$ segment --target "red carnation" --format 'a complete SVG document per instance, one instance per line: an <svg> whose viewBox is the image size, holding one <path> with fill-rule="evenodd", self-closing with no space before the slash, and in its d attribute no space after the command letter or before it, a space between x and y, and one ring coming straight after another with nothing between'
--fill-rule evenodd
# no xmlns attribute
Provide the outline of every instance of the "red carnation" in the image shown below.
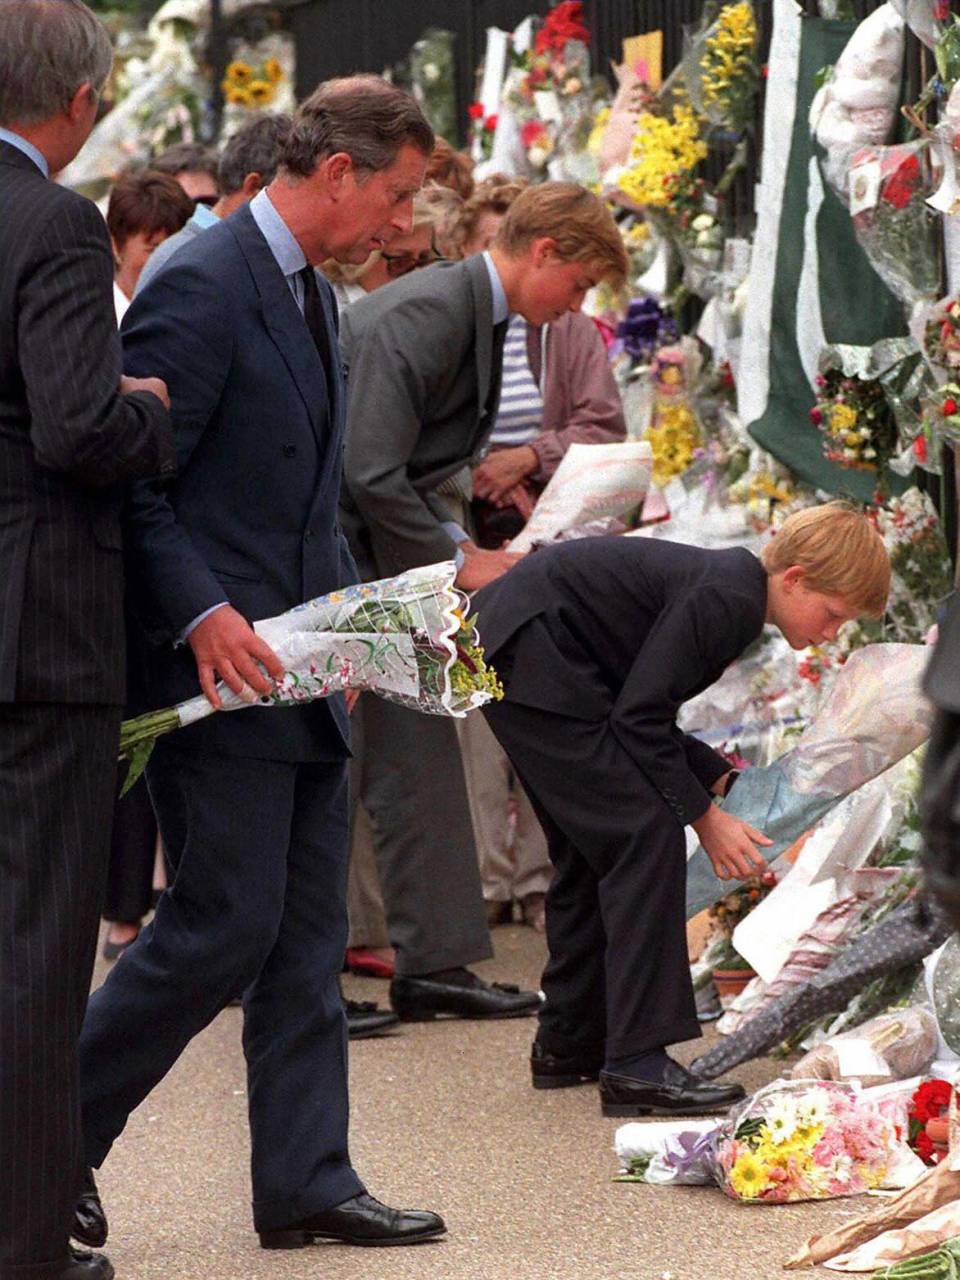
<svg viewBox="0 0 960 1280"><path fill-rule="evenodd" d="M476 101L469 105L468 110L468 115L470 119L475 120L483 119L484 111L483 103Z"/></svg>
<svg viewBox="0 0 960 1280"><path fill-rule="evenodd" d="M887 183L883 191L883 199L894 208L902 209L909 203L919 184L920 173L919 162L916 155L909 155L899 166Z"/></svg>
<svg viewBox="0 0 960 1280"><path fill-rule="evenodd" d="M824 416L822 410L817 407L813 407L809 412L810 419L813 424L819 426L823 421Z"/></svg>
<svg viewBox="0 0 960 1280"><path fill-rule="evenodd" d="M525 148L529 149L535 142L541 138L545 130L543 124L538 120L532 120L524 123L521 129L521 140Z"/></svg>
<svg viewBox="0 0 960 1280"><path fill-rule="evenodd" d="M955 415L958 410L958 405L956 400L952 397L948 397L942 402L941 411L943 416L947 417Z"/></svg>
<svg viewBox="0 0 960 1280"><path fill-rule="evenodd" d="M553 50L561 52L568 41L574 40L589 43L589 32L582 22L583 0L564 0L547 15L543 26L536 36L535 49L536 53L544 53Z"/></svg>
<svg viewBox="0 0 960 1280"><path fill-rule="evenodd" d="M494 132L497 126L498 118L497 114L492 114L485 119L484 124L484 129L489 132Z"/></svg>
<svg viewBox="0 0 960 1280"><path fill-rule="evenodd" d="M925 1163L929 1164L933 1163L934 1151L934 1145L924 1130L916 1136L914 1146L917 1154Z"/></svg>
<svg viewBox="0 0 960 1280"><path fill-rule="evenodd" d="M952 1089L948 1082L941 1080L930 1080L920 1085L913 1095L911 1109L920 1123L925 1124L928 1120L941 1117L950 1105Z"/></svg>

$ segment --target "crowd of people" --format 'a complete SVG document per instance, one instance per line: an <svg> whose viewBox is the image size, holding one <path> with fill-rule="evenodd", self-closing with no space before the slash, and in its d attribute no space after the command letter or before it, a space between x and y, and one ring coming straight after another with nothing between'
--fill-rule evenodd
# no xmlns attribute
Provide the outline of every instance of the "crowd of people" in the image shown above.
<svg viewBox="0 0 960 1280"><path fill-rule="evenodd" d="M684 941L684 826L692 825L721 876L746 876L761 865L765 836L711 803L737 781L726 760L676 728L676 712L771 623L797 648L834 637L845 619L883 612L890 570L880 537L859 513L836 503L791 516L764 558L613 536L566 543L522 557L508 549L570 445L624 440L623 409L599 331L580 309L591 288L624 282L628 258L611 210L582 186L494 175L474 184L469 161L436 136L414 99L376 76L322 83L291 116L259 114L215 153L182 145L117 178L104 211L52 180L87 140L112 59L108 34L81 0L0 0L0 592L0 1143L10 1172L0 1187L0 1280L109 1280L114 1270L99 1249L109 1229L93 1176L132 1113L225 1004L242 1002L251 1134L254 1226L264 1248L296 1248L324 1238L362 1244L410 1244L445 1233L439 1214L388 1208L369 1194L348 1158L345 1035L371 1035L399 1019L539 1017L530 1066L538 1089L597 1082L606 1115L709 1113L743 1096L739 1085L701 1082L667 1056L667 1046L698 1034ZM283 678L283 664L251 625L338 587L453 560L506 697L458 725L364 694L202 720L157 743L143 782L115 801L121 714L171 705L201 690L219 706L218 682L253 702ZM471 966L492 954L490 929L514 917L547 937L543 994L481 979ZM343 966L390 980L389 1009L343 1002ZM87 999L101 912L111 973Z"/></svg>

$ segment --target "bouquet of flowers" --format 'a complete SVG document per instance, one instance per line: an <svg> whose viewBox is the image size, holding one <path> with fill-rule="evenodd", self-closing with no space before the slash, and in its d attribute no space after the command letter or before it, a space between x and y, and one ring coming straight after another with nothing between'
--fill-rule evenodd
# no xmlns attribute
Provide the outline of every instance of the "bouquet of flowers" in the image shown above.
<svg viewBox="0 0 960 1280"><path fill-rule="evenodd" d="M520 55L505 84L503 102L515 115L520 123L520 136L530 165L536 171L544 170L553 154L589 115L588 109L590 100L589 33L582 20L583 0L564 0L549 12L536 36L533 48ZM582 142L586 146L593 123L590 117Z"/></svg>
<svg viewBox="0 0 960 1280"><path fill-rule="evenodd" d="M895 447L897 439L896 424L879 381L846 375L842 367L830 367L816 377L817 402L810 412L811 421L823 435L823 450L826 457L844 468L877 471L885 464Z"/></svg>
<svg viewBox="0 0 960 1280"><path fill-rule="evenodd" d="M277 57L269 57L261 65L254 65L247 61L238 59L228 65L221 86L225 101L230 105L239 106L251 109L261 109L271 105L276 95L277 86L284 78L283 67Z"/></svg>
<svg viewBox="0 0 960 1280"><path fill-rule="evenodd" d="M882 1185L896 1153L897 1138L894 1126L875 1104L847 1086L835 1082L777 1081L743 1103L720 1129L715 1154L717 1181L726 1194L742 1202L782 1203L856 1195Z"/></svg>
<svg viewBox="0 0 960 1280"><path fill-rule="evenodd" d="M755 96L759 85L759 70L757 62L758 31L752 5L746 0L724 5L716 19L694 46L687 59L684 78L694 104L711 123L739 133L752 122Z"/></svg>
<svg viewBox="0 0 960 1280"><path fill-rule="evenodd" d="M928 313L923 334L923 352L940 383L947 381L951 376L955 378L960 367L960 298L952 296L940 300Z"/></svg>
<svg viewBox="0 0 960 1280"><path fill-rule="evenodd" d="M707 157L708 147L702 136L701 123L691 106L681 101L675 104L669 116L646 110L639 115L628 164L618 179L618 186L633 203L645 209L678 210L694 195L694 170Z"/></svg>
<svg viewBox="0 0 960 1280"><path fill-rule="evenodd" d="M497 114L485 115L483 102L475 101L468 108L469 127L468 132L468 147L470 154L483 160L488 160L492 154L493 140L498 121Z"/></svg>
<svg viewBox="0 0 960 1280"><path fill-rule="evenodd" d="M948 1115L953 1092L951 1085L946 1080L932 1079L921 1083L910 1099L908 1110L908 1144L927 1165L939 1163L947 1152L944 1141L935 1142L929 1132L929 1121L945 1121Z"/></svg>
<svg viewBox="0 0 960 1280"><path fill-rule="evenodd" d="M217 685L225 712L250 706L286 706L328 697L346 689L365 689L424 713L462 717L469 711L503 695L494 671L486 666L473 620L465 616L466 599L453 585L456 568L451 562L416 568L394 578L346 587L298 606L277 617L255 623L255 632L274 649L287 671L271 695L249 698ZM130 761L124 792L130 788L142 772L157 737L213 714L215 709L203 694L177 705L123 722L119 758Z"/></svg>
<svg viewBox="0 0 960 1280"><path fill-rule="evenodd" d="M874 268L894 294L909 306L935 298L940 293L940 266L937 237L937 216L927 205L926 200L934 188L930 144L923 141L890 146L861 148L853 154L849 172L850 209L857 238Z"/></svg>
<svg viewBox="0 0 960 1280"><path fill-rule="evenodd" d="M919 643L936 620L939 609L953 588L953 575L949 553L937 513L930 499L917 488L910 488L902 496L892 498L876 511L875 520L889 553L892 572L891 593L884 622L885 633L900 641Z"/></svg>

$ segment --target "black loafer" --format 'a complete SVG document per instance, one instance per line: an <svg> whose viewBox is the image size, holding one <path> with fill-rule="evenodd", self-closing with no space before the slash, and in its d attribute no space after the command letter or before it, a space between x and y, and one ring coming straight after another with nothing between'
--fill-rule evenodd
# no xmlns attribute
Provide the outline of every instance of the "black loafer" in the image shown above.
<svg viewBox="0 0 960 1280"><path fill-rule="evenodd" d="M89 1247L98 1248L106 1243L108 1236L108 1224L98 1191L92 1170L87 1168L84 1173L79 1196L76 1204L71 1232L72 1238Z"/></svg>
<svg viewBox="0 0 960 1280"><path fill-rule="evenodd" d="M334 1240L349 1244L368 1247L387 1247L419 1243L444 1235L447 1229L442 1218L432 1212L399 1210L388 1207L366 1193L361 1193L337 1206L314 1215L289 1227L259 1232L260 1245L266 1249L291 1249L305 1247L322 1240Z"/></svg>
<svg viewBox="0 0 960 1280"><path fill-rule="evenodd" d="M471 981L469 986L417 977L396 977L390 984L390 1003L402 1021L427 1021L442 1015L470 1019L499 1019L532 1015L539 1009L541 1002L538 993L521 991L517 986L499 983L488 983L466 970Z"/></svg>
<svg viewBox="0 0 960 1280"><path fill-rule="evenodd" d="M747 1096L742 1086L735 1084L715 1084L700 1080L671 1060L661 1081L652 1082L600 1071L601 1111L604 1116L617 1117L642 1116L705 1115L723 1111Z"/></svg>
<svg viewBox="0 0 960 1280"><path fill-rule="evenodd" d="M398 1024L399 1016L391 1010L381 1010L375 1002L344 1000L344 1005L348 1030L349 1040L357 1040L381 1035L388 1029Z"/></svg>
<svg viewBox="0 0 960 1280"><path fill-rule="evenodd" d="M535 1041L532 1047L530 1060L533 1089L554 1089L571 1087L598 1080L603 1060L603 1052L600 1048L593 1052L584 1051L576 1056L560 1056L551 1054Z"/></svg>

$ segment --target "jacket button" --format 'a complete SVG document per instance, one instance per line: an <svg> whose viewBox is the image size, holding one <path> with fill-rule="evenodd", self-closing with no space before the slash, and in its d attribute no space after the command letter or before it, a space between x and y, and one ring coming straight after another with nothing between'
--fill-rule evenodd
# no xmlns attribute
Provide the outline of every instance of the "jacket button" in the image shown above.
<svg viewBox="0 0 960 1280"><path fill-rule="evenodd" d="M283 446L282 452L285 457L294 457L297 451L295 445L291 444L287 444Z"/></svg>
<svg viewBox="0 0 960 1280"><path fill-rule="evenodd" d="M312 537L312 529L306 529L304 536L304 541L309 541Z"/></svg>

